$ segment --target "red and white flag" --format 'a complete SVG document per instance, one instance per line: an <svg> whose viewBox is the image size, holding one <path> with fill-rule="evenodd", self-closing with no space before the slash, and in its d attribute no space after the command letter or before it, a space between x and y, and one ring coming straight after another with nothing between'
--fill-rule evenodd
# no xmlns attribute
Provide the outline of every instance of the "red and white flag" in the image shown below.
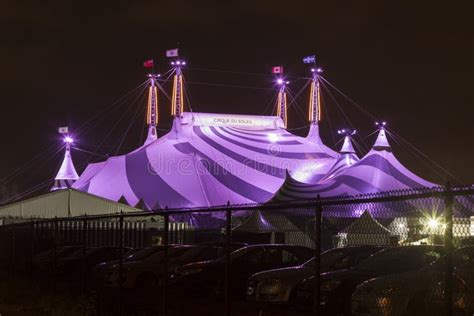
<svg viewBox="0 0 474 316"><path fill-rule="evenodd" d="M166 52L166 57L178 57L178 48L170 50L168 50Z"/></svg>
<svg viewBox="0 0 474 316"><path fill-rule="evenodd" d="M276 66L272 68L272 73L275 74L283 74L283 66Z"/></svg>
<svg viewBox="0 0 474 316"><path fill-rule="evenodd" d="M154 63L153 59L152 59L145 61L143 64L144 67L147 68L153 68L154 64Z"/></svg>

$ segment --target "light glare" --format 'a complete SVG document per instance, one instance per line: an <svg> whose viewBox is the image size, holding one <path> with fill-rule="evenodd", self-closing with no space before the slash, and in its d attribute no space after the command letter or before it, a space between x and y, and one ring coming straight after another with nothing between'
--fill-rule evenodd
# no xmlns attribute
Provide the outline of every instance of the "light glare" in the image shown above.
<svg viewBox="0 0 474 316"><path fill-rule="evenodd" d="M278 135L271 133L268 135L268 139L272 142L273 142L273 143L278 141Z"/></svg>

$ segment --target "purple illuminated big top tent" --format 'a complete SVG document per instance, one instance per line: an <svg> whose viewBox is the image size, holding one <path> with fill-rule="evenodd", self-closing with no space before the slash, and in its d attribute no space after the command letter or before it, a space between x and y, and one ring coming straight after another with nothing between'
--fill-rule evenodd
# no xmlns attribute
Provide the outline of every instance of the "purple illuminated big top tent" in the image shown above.
<svg viewBox="0 0 474 316"><path fill-rule="evenodd" d="M90 164L72 187L116 201L123 197L131 206L143 201L147 209L201 207L223 205L227 203L236 204L256 202L263 202L271 198L284 182L287 170L297 179L304 181L322 178L332 166L338 155L326 146L317 138L305 138L294 135L284 129L282 119L274 117L193 113L186 112L175 118L172 130L166 135L123 156L112 157L103 162Z"/></svg>
<svg viewBox="0 0 474 316"><path fill-rule="evenodd" d="M310 128L307 137L296 136L286 130L287 123L286 82L281 76L277 81L279 86L276 106L277 116L259 116L184 112L183 79L181 68L185 63L177 60L174 64L174 77L171 104L173 127L167 134L158 138L156 132L158 121L158 84L156 75L149 75L149 92L147 118L148 136L144 144L136 150L124 155L109 158L105 161L89 164L78 180L73 184L73 188L115 201L119 201L148 210L218 206L222 205L315 198L318 194L322 196L340 196L400 189L430 187L434 185L418 177L401 165L392 153L382 125L375 146L360 162L351 142L351 133L344 132L345 136L344 143L339 154L323 144L319 134L320 106L320 89L319 72L313 69L310 84L309 118Z"/></svg>

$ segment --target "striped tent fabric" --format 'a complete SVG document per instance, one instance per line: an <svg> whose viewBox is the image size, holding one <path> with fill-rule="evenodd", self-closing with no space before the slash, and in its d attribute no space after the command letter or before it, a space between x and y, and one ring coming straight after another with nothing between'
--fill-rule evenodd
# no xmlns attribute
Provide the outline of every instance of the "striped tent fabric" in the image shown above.
<svg viewBox="0 0 474 316"><path fill-rule="evenodd" d="M356 153L355 149L353 147L352 143L351 136L347 135L344 137L344 141L340 151L340 155L325 177L321 180L331 179L335 177L338 173L346 168L351 166L360 160Z"/></svg>
<svg viewBox="0 0 474 316"><path fill-rule="evenodd" d="M319 140L300 137L286 131L280 118L275 117L194 113L185 113L181 117L177 117L170 132L153 142L143 146L128 154L109 158L105 161L90 164L72 187L115 201L122 199L130 205L135 205L140 201L149 209L200 207L223 205L229 202L233 204L264 202L271 198L284 182L288 170L292 177L302 182L323 178L339 156Z"/></svg>
<svg viewBox="0 0 474 316"><path fill-rule="evenodd" d="M385 130L382 128L372 149L359 161L341 166L344 155L351 155L343 152L332 168L335 171L329 171L328 175L317 184L306 184L300 182L288 175L285 182L277 193L270 199L268 203L313 199L319 196L324 198L333 197L343 197L373 194L403 190L409 190L414 193L418 190L434 187L437 185L419 177L410 171L397 160L392 151L387 139ZM354 206L334 207L325 211L326 216L347 217L358 217L368 208L373 216L382 217L398 216L401 209L406 212L415 211L420 205L433 203L433 201L420 201L418 205L406 202L401 205L387 205L383 207L379 205L370 205L364 204ZM433 210L438 207L441 211L441 205L430 205Z"/></svg>
<svg viewBox="0 0 474 316"><path fill-rule="evenodd" d="M344 169L331 178L320 182L314 192L324 197L331 196L355 195L407 189L418 189L437 186L437 185L421 178L413 173L405 167L397 160L392 151L387 139L385 130L382 128L379 132L377 139L373 147L361 160L349 167Z"/></svg>

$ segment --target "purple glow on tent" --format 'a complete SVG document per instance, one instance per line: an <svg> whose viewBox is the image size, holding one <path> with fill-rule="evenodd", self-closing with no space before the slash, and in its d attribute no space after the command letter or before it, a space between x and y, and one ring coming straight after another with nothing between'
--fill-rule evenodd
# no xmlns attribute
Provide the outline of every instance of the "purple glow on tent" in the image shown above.
<svg viewBox="0 0 474 316"><path fill-rule="evenodd" d="M182 117L176 117L171 131L157 140L128 154L109 158L103 162L89 164L78 181L74 183L75 188L116 201L123 197L132 205L136 205L141 199L149 209L172 208L225 205L228 201L232 204L263 202L271 198L283 183L287 172L299 174L309 166L317 167L311 169L309 181L322 178L333 164L337 157L336 153L319 142L294 135L283 128L283 122L279 117L196 113L184 112Z"/></svg>

